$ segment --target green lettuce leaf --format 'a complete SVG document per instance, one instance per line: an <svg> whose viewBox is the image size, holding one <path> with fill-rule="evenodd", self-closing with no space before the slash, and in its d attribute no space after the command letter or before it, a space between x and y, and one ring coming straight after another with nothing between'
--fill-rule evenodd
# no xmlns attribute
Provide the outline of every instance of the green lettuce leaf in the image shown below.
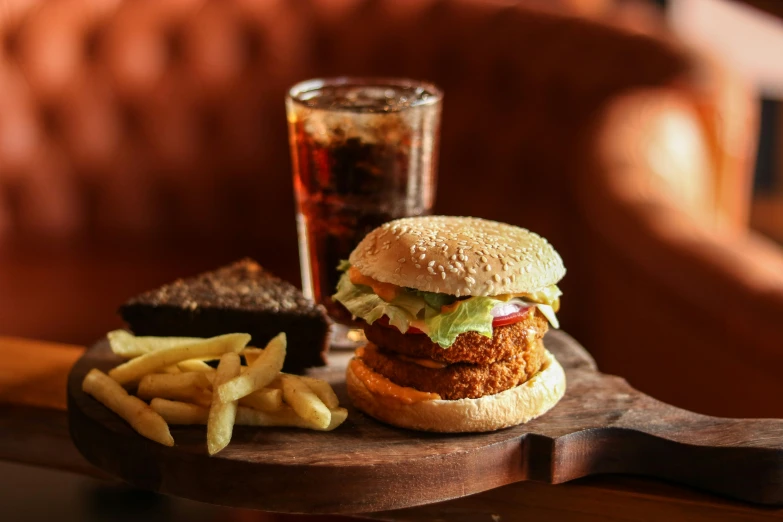
<svg viewBox="0 0 783 522"><path fill-rule="evenodd" d="M456 296L440 293L423 291L414 289L406 289L406 291L414 294L424 300L427 306L432 309L435 313L440 313L441 308L444 306L453 304L457 300Z"/></svg>
<svg viewBox="0 0 783 522"><path fill-rule="evenodd" d="M493 334L491 310L501 301L488 297L473 297L463 301L452 310L434 315L425 319L430 339L442 347L447 348L453 344L457 336L464 332L474 331L488 338L492 338Z"/></svg>
<svg viewBox="0 0 783 522"><path fill-rule="evenodd" d="M497 305L508 300L482 296L473 297L459 301L457 306L451 307L457 300L456 296L403 288L391 302L387 302L373 292L370 286L353 284L345 272L338 281L337 292L332 298L344 305L353 316L372 324L382 316L387 316L390 324L398 328L400 332L405 333L413 323L434 342L445 348L451 347L459 334L474 331L488 338L493 337L492 318L491 310ZM560 291L555 285L520 299L537 307L555 328L559 327L555 313L559 302Z"/></svg>
<svg viewBox="0 0 783 522"><path fill-rule="evenodd" d="M556 316L554 308L550 305L539 303L535 303L534 306L536 306L540 312L544 315L553 327L557 329L559 328L559 322Z"/></svg>
<svg viewBox="0 0 783 522"><path fill-rule="evenodd" d="M389 304L374 293L370 287L362 285L354 285L347 274L343 274L338 282L337 291L333 298L344 305L353 316L360 318L371 324L384 315L388 317L390 323L404 333L409 328L411 321L415 320L416 316L423 308L423 301L415 302L400 295Z"/></svg>
<svg viewBox="0 0 783 522"><path fill-rule="evenodd" d="M559 308L559 299L563 292L555 285L551 285L536 292L528 294L522 298L526 300L526 301L548 305L552 308L552 313L556 312ZM546 312L541 311L548 319L549 317ZM551 321L556 328L557 321Z"/></svg>

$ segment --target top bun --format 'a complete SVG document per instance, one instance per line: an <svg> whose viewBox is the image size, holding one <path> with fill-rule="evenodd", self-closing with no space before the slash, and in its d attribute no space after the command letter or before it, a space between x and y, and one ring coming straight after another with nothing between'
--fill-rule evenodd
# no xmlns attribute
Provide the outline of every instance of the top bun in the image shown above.
<svg viewBox="0 0 783 522"><path fill-rule="evenodd" d="M350 255L349 262L362 274L379 281L430 292L438 292L459 296L490 296L511 293L531 293L558 282L565 274L565 269L561 258L552 246L542 237L523 228L473 217L427 216L399 219L386 223L369 233Z"/></svg>

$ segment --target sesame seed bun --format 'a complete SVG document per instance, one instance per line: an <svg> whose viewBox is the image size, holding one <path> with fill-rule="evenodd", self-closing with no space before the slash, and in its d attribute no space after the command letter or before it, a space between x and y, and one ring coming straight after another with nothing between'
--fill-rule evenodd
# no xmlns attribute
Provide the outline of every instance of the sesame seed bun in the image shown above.
<svg viewBox="0 0 783 522"><path fill-rule="evenodd" d="M349 367L346 374L347 392L352 402L358 409L379 420L399 427L416 430L438 432L488 432L525 423L547 412L563 397L566 387L566 377L563 369L551 353L545 351L545 360L541 370L525 383L499 393L474 399L444 400L429 400L406 404L371 392Z"/></svg>
<svg viewBox="0 0 783 522"><path fill-rule="evenodd" d="M398 219L387 223L369 233L351 254L349 261L362 274L382 282L432 292L438 292L459 296L486 296L535 292L558 282L565 274L565 268L559 254L544 238L523 228L473 217L428 216Z"/></svg>

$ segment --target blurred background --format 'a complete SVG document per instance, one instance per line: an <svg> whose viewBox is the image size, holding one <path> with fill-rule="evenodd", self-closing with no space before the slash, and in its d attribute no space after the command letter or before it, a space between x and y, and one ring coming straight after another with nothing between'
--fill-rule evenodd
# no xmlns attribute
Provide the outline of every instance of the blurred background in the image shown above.
<svg viewBox="0 0 783 522"><path fill-rule="evenodd" d="M288 86L307 78L340 75L409 77L436 82L445 92L436 212L496 219L529 228L549 238L567 263L561 324L595 356L602 371L623 375L636 387L664 401L706 414L745 417L783 417L783 320L783 10L776 0L296 0L5 0L0 3L0 334L87 345L121 324L115 310L127 297L248 255L295 285L300 281L284 100ZM35 475L20 493L0 483L0 513L13 508L24 495L46 495L47 507L123 520L157 519L149 514L128 514L121 492L105 507L90 492L107 486L74 477L75 489L42 486L60 474L0 464L0 477ZM245 515L147 495L161 519L213 520Z"/></svg>

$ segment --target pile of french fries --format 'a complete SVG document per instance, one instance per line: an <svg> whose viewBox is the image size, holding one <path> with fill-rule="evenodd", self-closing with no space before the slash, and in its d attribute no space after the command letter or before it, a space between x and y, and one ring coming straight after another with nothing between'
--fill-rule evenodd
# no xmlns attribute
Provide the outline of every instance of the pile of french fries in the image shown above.
<svg viewBox="0 0 783 522"><path fill-rule="evenodd" d="M281 373L286 352L286 335L282 333L272 339L264 349L248 347L250 336L242 333L228 334L207 339L175 337L137 337L123 330L116 330L107 335L114 353L129 360L109 371L108 375L97 369L92 370L84 377L83 390L123 418L141 435L167 446L175 445L168 425L199 424L207 426L207 447L210 455L216 454L228 445L231 439L234 425L269 427L293 427L324 431L333 430L347 419L347 410L340 407L337 397L327 381ZM216 369L205 361L219 361ZM130 395L127 390L136 387L136 396ZM240 355L244 356L246 365L242 366Z"/></svg>

